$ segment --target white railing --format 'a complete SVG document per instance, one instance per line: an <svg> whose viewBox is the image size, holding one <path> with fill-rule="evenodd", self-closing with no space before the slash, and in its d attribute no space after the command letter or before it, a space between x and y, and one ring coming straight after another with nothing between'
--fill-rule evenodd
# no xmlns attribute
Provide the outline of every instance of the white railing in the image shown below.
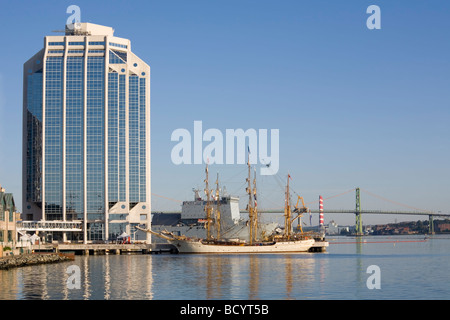
<svg viewBox="0 0 450 320"><path fill-rule="evenodd" d="M82 231L83 224L82 221L58 221L55 220L51 221L18 221L16 225L17 231Z"/></svg>

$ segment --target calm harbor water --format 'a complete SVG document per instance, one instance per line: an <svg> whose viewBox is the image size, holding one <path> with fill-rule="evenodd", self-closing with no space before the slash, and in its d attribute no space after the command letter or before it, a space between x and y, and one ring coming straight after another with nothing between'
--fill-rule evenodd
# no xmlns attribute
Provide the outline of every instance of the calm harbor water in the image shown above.
<svg viewBox="0 0 450 320"><path fill-rule="evenodd" d="M176 300L219 299L223 300L250 299L276 300L295 299L371 299L396 299L445 300L450 299L450 236L433 236L424 241L424 236L378 236L359 239L351 237L328 237L330 245L326 253L242 255L127 255L77 256L75 261L53 264L18 268L0 272L0 299L17 300L45 299L52 300L90 300L163 299ZM381 289L369 289L366 282L371 275L367 270L370 265L379 266ZM67 272L71 265L79 266L79 289L68 287L67 280L72 274Z"/></svg>

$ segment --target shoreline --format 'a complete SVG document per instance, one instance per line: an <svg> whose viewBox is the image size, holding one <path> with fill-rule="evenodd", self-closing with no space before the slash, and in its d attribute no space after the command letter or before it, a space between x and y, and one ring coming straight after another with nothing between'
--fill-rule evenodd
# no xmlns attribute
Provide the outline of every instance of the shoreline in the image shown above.
<svg viewBox="0 0 450 320"><path fill-rule="evenodd" d="M0 258L0 270L8 270L14 268L20 267L37 265L53 263L64 262L73 260L73 256L64 254L56 253L33 253L31 254L23 254L19 255Z"/></svg>

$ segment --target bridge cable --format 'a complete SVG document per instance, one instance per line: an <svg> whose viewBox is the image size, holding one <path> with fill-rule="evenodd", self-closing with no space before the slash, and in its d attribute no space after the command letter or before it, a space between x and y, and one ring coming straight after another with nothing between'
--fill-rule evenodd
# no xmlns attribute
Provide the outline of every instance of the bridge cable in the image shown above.
<svg viewBox="0 0 450 320"><path fill-rule="evenodd" d="M174 202L180 203L183 201L179 200L178 200L167 197L153 193L151 193L152 195L166 199Z"/></svg>
<svg viewBox="0 0 450 320"><path fill-rule="evenodd" d="M434 213L428 210L425 210L414 207L401 203L388 199L370 192L361 188L360 189L360 190L372 196L391 203L401 206L416 210L421 212Z"/></svg>

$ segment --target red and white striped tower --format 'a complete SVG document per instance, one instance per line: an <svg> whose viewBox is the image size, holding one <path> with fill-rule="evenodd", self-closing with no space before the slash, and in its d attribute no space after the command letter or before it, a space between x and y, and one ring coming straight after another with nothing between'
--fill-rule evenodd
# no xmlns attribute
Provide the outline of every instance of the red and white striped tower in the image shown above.
<svg viewBox="0 0 450 320"><path fill-rule="evenodd" d="M319 226L322 227L323 227L324 223L323 212L323 200L322 196L319 196Z"/></svg>

